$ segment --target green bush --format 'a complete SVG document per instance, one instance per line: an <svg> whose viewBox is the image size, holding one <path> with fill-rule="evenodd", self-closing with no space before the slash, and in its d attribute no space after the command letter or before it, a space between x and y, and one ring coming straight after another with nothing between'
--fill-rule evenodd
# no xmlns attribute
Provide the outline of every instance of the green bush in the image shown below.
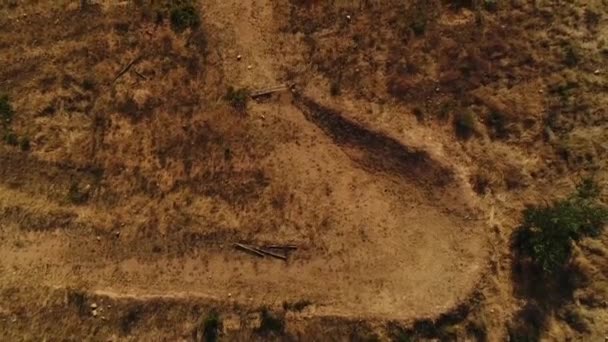
<svg viewBox="0 0 608 342"><path fill-rule="evenodd" d="M0 120L1 124L3 127L7 127L12 121L14 115L14 111L9 101L8 97L5 94L4 96L0 96Z"/></svg>
<svg viewBox="0 0 608 342"><path fill-rule="evenodd" d="M199 26L201 22L199 15L197 11L194 6L190 5L185 5L183 6L178 6L171 9L170 15L171 25L174 31L181 32L188 28L195 28Z"/></svg>
<svg viewBox="0 0 608 342"><path fill-rule="evenodd" d="M71 203L76 204L83 204L88 201L89 197L89 193L87 192L81 191L80 187L79 187L78 183L75 182L71 184L71 185L68 192L68 198Z"/></svg>
<svg viewBox="0 0 608 342"><path fill-rule="evenodd" d="M496 111L490 112L489 120L489 124L492 129L494 136L499 138L503 138L508 135L508 131L506 127L506 120L505 115L501 113Z"/></svg>
<svg viewBox="0 0 608 342"><path fill-rule="evenodd" d="M257 330L259 334L265 335L272 334L283 334L285 327L285 323L282 317L277 317L271 313L268 309L264 308L261 313L261 321L260 326Z"/></svg>
<svg viewBox="0 0 608 342"><path fill-rule="evenodd" d="M496 0L483 0L483 4L484 8L488 11L496 11L498 8L498 1Z"/></svg>
<svg viewBox="0 0 608 342"><path fill-rule="evenodd" d="M567 263L572 253L572 243L586 236L596 236L601 233L604 226L608 221L608 209L601 205L597 200L600 190L592 180L584 180L578 187L576 192L567 199L556 201L550 205L540 206L531 206L524 210L523 217L523 223L520 227L517 234L517 244L524 255L530 256L534 264L541 268L547 274L555 273L561 271Z"/></svg>
<svg viewBox="0 0 608 342"><path fill-rule="evenodd" d="M22 137L20 141L19 140L19 145L22 151L29 151L30 147L30 141L28 137Z"/></svg>
<svg viewBox="0 0 608 342"><path fill-rule="evenodd" d="M244 88L236 89L232 86L228 88L227 93L224 98L230 103L232 107L238 111L242 112L246 110L247 103L249 95L249 91Z"/></svg>
<svg viewBox="0 0 608 342"><path fill-rule="evenodd" d="M18 144L18 137L14 132L10 131L6 133L5 132L4 139L5 143L12 146L17 146Z"/></svg>
<svg viewBox="0 0 608 342"><path fill-rule="evenodd" d="M216 312L211 312L209 316L205 319L204 324L204 338L206 342L213 342L218 341L219 336L222 325L222 322L219 316Z"/></svg>
<svg viewBox="0 0 608 342"><path fill-rule="evenodd" d="M464 138L470 138L475 131L476 120L473 112L469 110L460 113L456 115L454 123L457 135Z"/></svg>

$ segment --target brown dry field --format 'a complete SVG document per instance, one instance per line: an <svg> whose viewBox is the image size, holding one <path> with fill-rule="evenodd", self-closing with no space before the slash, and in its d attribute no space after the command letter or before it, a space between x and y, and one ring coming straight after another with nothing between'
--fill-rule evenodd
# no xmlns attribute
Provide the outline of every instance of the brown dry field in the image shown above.
<svg viewBox="0 0 608 342"><path fill-rule="evenodd" d="M525 205L564 197L582 176L592 175L601 184L608 184L608 3L604 1L499 1L496 10L455 1L195 0L201 19L200 27L175 33L166 17L160 20L154 10L167 1L95 1L85 10L76 0L8 0L0 2L0 94L7 94L16 113L11 128L19 138L29 137L30 149L0 143L0 341L203 341L204 319L213 311L222 317L220 340L352 341L431 340L504 341L525 321L540 326L540 340L608 340L608 235L577 244L573 263L588 275L562 304L530 311L530 280L514 269L510 240ZM249 100L245 110L236 110L224 98L228 86L256 90L286 84L291 89ZM260 258L234 248L234 243L296 245L285 261L270 257ZM475 117L471 137L459 137L453 121L466 111ZM270 333L260 330L266 310L284 322L284 330ZM503 113L504 125L495 125L493 112ZM424 33L415 25L424 17ZM116 78L131 61L130 70Z"/></svg>

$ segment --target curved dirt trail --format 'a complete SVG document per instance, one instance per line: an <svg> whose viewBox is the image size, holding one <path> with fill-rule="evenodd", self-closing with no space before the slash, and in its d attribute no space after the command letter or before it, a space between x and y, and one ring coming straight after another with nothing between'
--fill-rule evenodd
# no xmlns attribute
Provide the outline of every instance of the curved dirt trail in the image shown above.
<svg viewBox="0 0 608 342"><path fill-rule="evenodd" d="M415 175L436 178L432 159L410 165L411 160L398 155L403 147L397 140L379 139L373 141L392 144L386 151L380 146L349 143L372 131L368 128L346 129L345 144L341 144L321 125L307 120L304 112L293 105L290 96L286 95L271 103L251 103L249 116L265 118L257 121L260 129L268 131L269 140L277 132L294 132L294 138L285 143L271 141L273 150L259 162L272 184L290 194L282 205L280 224L261 227L247 238L256 241L296 241L301 247L286 263L273 259L260 259L235 251L231 246L232 240L218 240L197 250L194 254L155 256L145 260L122 250L120 258L113 253L119 249L111 238L70 229L71 225L89 220L88 209L70 207L66 209L78 217L56 231L27 231L28 244L14 247L15 239L4 240L0 255L2 268L13 272L2 281L8 283L31 282L52 286L87 286L98 294L134 296L138 298L197 297L236 302L251 306L307 300L312 302L311 314L410 320L422 317L433 317L450 309L471 295L485 268L486 244L482 232L483 222L467 217L445 203L436 201L410 177L403 176L411 165ZM226 83L255 88L276 85L279 80L278 61L280 52L274 43L273 10L271 1L210 0L203 3L202 8L209 30L218 42ZM254 204L229 214L219 213L217 219L233 219L235 228L248 225L248 219L265 213L266 206ZM15 199L30 201L27 194L2 185L0 203L4 209ZM24 218L31 213L24 213L7 224L2 234L10 234L32 223ZM450 186L449 182L437 182L431 190L458 196L459 186ZM382 162L388 156L389 168L374 168L372 163ZM129 243L137 244L147 237L135 236ZM133 213L135 219L146 213Z"/></svg>

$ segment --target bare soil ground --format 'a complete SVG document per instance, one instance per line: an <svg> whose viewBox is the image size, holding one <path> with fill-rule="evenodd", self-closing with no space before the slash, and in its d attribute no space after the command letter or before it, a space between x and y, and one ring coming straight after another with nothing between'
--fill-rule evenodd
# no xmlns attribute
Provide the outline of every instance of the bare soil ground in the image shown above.
<svg viewBox="0 0 608 342"><path fill-rule="evenodd" d="M202 27L177 34L157 12L154 2L97 1L83 11L76 1L15 1L0 5L0 92L8 94L16 113L10 129L21 139L29 138L30 148L0 144L0 338L11 340L203 340L205 318L212 310L221 313L225 340L389 340L415 336L420 338L504 340L527 302L511 272L510 237L524 204L561 196L570 191L578 175L593 173L601 183L607 181L606 164L606 38L605 2L562 4L514 1L495 12L452 7L446 2L354 2L209 0L196 2ZM543 317L543 338L602 339L606 329L606 237L581 244L577 258L593 276L575 295L575 306ZM234 109L224 98L228 87L257 89L293 83L293 89L249 102L245 111ZM233 243L297 245L285 261L258 257L235 249ZM452 122L465 109L476 113L472 136L462 140ZM286 330L268 335L263 331L266 308L286 323ZM578 37L576 66L560 67L567 43ZM424 11L425 34L411 24ZM572 311L583 317L585 328L571 324ZM492 112L504 113L505 124L496 125ZM596 21L585 9L601 15Z"/></svg>

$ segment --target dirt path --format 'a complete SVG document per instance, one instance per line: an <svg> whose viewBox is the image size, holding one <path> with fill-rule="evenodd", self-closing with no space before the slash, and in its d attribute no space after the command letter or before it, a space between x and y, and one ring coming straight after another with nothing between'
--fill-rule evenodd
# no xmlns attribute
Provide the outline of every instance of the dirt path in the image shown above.
<svg viewBox="0 0 608 342"><path fill-rule="evenodd" d="M306 113L292 105L292 99L288 95L271 103L252 103L248 111L257 133L262 131L271 148L265 157L256 161L271 183L254 203L232 208L221 201L207 198L191 199L189 225L170 225L165 232L156 228L160 223L145 225L149 215L176 214L172 197L150 199L139 195L129 198L127 208L105 209L67 205L60 200L3 182L0 188L0 209L4 214L17 204L23 210L0 223L0 268L6 272L0 283L6 287L21 283L38 284L53 287L83 287L97 293L146 299L178 296L208 298L256 307L305 300L314 303L309 309L313 315L411 320L423 317L434 317L452 308L472 294L484 271L487 250L483 232L484 222L456 212L466 202L450 207L430 197L410 175L432 178L436 170L429 159L418 164L401 153L408 148L398 140L378 137L365 127L340 131L347 139L337 139L322 124L307 120ZM210 0L204 2L201 9L219 53L227 84L255 88L278 84L280 80L280 52L275 42L271 1ZM230 245L236 240L295 242L302 247L285 263L272 259L258 259L234 250ZM42 230L37 219L55 215L63 210L73 219L47 224ZM457 197L460 188L431 183L435 190ZM128 222L119 238L114 236L114 220L119 217ZM29 183L52 183L54 177L39 173ZM358 140L372 136L373 149ZM188 245L187 250L175 247L176 242ZM278 136L292 135L283 141ZM226 233L236 231L234 238Z"/></svg>

